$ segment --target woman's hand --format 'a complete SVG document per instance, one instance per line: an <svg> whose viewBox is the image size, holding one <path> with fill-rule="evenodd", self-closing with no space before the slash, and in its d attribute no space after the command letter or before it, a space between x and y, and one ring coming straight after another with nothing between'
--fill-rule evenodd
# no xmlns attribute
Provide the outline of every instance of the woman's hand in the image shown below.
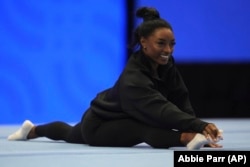
<svg viewBox="0 0 250 167"><path fill-rule="evenodd" d="M213 143L217 142L219 137L221 137L220 134L219 130L213 123L209 123L204 129L203 131L203 135L208 139L213 141L211 142L215 142Z"/></svg>

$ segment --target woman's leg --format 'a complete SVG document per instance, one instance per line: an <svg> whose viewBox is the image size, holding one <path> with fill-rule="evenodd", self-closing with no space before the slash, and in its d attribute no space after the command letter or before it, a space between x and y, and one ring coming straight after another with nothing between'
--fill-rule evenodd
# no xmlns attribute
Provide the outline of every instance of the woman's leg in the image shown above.
<svg viewBox="0 0 250 167"><path fill-rule="evenodd" d="M81 132L81 128L80 123L79 123L74 126L72 126L64 122L58 121L56 122L49 123L47 124L41 125L34 127L31 132L28 136L28 139L30 139L38 137L46 137L53 140L61 140L65 141L69 143L79 143L83 144L85 143L82 137Z"/></svg>
<svg viewBox="0 0 250 167"><path fill-rule="evenodd" d="M166 148L176 146L184 146L185 144L181 142L181 133L176 131L157 128L151 127L145 124L135 120L131 119L124 119L108 121L102 120L93 114L91 113L86 116L82 122L82 132L84 136L87 143L94 146L101 146L124 147L128 147L136 145L140 143L144 142L155 148Z"/></svg>
<svg viewBox="0 0 250 167"><path fill-rule="evenodd" d="M59 122L59 121L37 126L33 125L30 121L26 120L22 125L20 129L19 129L8 137L9 140L23 140L32 139L40 137L46 137L53 140L63 140L70 143L85 143L82 137L81 132L81 128L80 123L79 123L74 126L72 126L63 122Z"/></svg>

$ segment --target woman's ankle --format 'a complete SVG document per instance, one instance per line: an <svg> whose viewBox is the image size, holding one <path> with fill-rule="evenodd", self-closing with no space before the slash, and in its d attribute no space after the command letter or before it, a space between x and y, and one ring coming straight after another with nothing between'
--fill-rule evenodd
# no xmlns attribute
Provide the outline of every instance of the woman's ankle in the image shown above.
<svg viewBox="0 0 250 167"><path fill-rule="evenodd" d="M180 142L184 145L186 146L191 140L195 137L196 133L183 132L181 135Z"/></svg>
<svg viewBox="0 0 250 167"><path fill-rule="evenodd" d="M38 136L35 131L35 127L36 128L34 125L28 134L27 139L33 139L38 137Z"/></svg>

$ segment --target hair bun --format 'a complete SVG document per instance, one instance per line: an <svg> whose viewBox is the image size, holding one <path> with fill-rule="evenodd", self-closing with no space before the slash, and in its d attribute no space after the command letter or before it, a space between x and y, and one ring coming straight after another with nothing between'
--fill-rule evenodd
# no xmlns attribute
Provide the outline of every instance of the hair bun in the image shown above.
<svg viewBox="0 0 250 167"><path fill-rule="evenodd" d="M144 19L142 20L144 21L158 19L160 18L160 15L158 11L154 8L146 7L141 7L143 8L139 8L136 13L136 16Z"/></svg>

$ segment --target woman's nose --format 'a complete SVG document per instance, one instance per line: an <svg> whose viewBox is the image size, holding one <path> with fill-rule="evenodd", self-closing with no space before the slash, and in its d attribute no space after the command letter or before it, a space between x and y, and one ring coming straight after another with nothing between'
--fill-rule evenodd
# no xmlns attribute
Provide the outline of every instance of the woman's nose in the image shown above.
<svg viewBox="0 0 250 167"><path fill-rule="evenodd" d="M169 53L173 52L172 51L172 48L168 43L164 48L164 52Z"/></svg>

